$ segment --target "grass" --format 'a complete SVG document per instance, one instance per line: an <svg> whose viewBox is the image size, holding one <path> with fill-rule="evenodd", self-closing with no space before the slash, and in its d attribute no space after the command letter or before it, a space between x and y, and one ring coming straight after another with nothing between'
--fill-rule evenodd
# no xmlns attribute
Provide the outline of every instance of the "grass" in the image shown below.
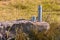
<svg viewBox="0 0 60 40"><path fill-rule="evenodd" d="M47 32L47 34L44 34L43 32L42 33L39 33L37 32L37 34L35 34L33 31L32 36L30 35L28 36L28 39L31 36L31 38L33 38L35 40L34 38L36 38L36 40L38 39L38 40L59 40L60 37L60 31L59 30L60 30L60 1L59 0L34 0L32 1L32 0L24 0L22 1L22 0L10 0L8 1L6 0L6 1L2 1L2 0L0 1L0 21L14 20L22 18L29 20L33 15L37 17L38 15L37 14L38 13L38 5L42 5L43 6L43 21L45 21L49 23L51 28L52 28ZM25 36L24 37L22 36L22 38L24 38L25 39ZM21 35L19 34L18 35L20 35L19 37L21 37ZM21 34L23 35L24 32L22 33ZM33 37L35 37L33 38ZM18 40L19 38L17 40ZM36 32L36 31L35 31ZM41 35L40 35L41 34Z"/></svg>
<svg viewBox="0 0 60 40"><path fill-rule="evenodd" d="M0 3L0 12L1 14L0 14L0 21L6 21L6 20L16 20L16 19L25 18L25 19L30 19L31 18L31 16L35 15L37 17L37 13L38 13L38 5L42 5L43 6L43 14L45 14L46 13L47 14L48 11L52 15L53 13L52 12L56 12L58 14L58 12L57 11L59 11L60 10L60 5L58 4L59 2L57 2L56 0L53 1L51 0L52 1L44 0L43 1L41 0L41 1L34 0L32 1L32 0L29 0L29 1L27 0L25 1L25 0L22 1L22 0L10 0L10 1L8 1L6 0L6 1L0 1L1 3ZM51 11L53 11L51 12ZM44 12L46 12L44 13ZM60 12L59 13L60 13ZM44 16L44 15L43 15ZM58 15L57 15L58 16Z"/></svg>

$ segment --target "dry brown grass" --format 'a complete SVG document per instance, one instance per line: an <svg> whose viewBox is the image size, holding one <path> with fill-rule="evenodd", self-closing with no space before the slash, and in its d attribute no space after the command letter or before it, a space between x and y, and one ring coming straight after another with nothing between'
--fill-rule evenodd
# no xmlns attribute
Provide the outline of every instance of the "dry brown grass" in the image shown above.
<svg viewBox="0 0 60 40"><path fill-rule="evenodd" d="M45 34L43 32L42 33L39 33L37 32L37 35L34 34L34 32L32 33L32 36L30 35L28 38L31 36L31 38L33 38L35 40L35 38L39 40L59 40L60 37L60 31L59 30L60 30L60 3L59 3L59 0L34 0L32 1L32 0L23 0L23 1L22 0L0 1L0 21L7 21L7 20L16 20L16 19L24 18L24 19L29 19L34 15L37 17L37 13L39 12L37 10L38 10L37 8L38 8L38 5L40 5L41 4L43 6L43 21L46 21L47 22L50 23L51 26L51 29L48 32L47 34ZM18 39L17 40L19 39L20 40L19 38L19 35L20 35L21 38L21 35L23 35L22 38L26 39L25 38L22 32L20 34L17 34L16 39L18 35ZM49 16L48 16L49 15ZM48 18L47 18L48 17ZM34 38L33 37L34 37Z"/></svg>

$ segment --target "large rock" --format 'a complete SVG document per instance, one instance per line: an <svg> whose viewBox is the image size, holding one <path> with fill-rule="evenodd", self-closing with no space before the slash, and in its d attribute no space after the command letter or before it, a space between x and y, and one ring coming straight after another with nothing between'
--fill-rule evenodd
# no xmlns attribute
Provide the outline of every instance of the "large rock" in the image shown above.
<svg viewBox="0 0 60 40"><path fill-rule="evenodd" d="M9 35L8 35L10 39L13 36L14 37L14 35L16 34L16 28L18 28L18 29L22 29L24 33L25 32L25 33L30 33L31 29L37 29L38 31L41 32L41 31L46 30L45 32L47 32L50 28L49 24L47 22L32 22L32 21L28 21L28 20L17 20L16 21L14 20L14 21L6 21L6 22L2 22L0 23L0 33L1 33L1 31L4 31L2 33L7 33L7 31L9 31ZM0 34L4 36L3 34ZM6 36L6 35L5 35Z"/></svg>

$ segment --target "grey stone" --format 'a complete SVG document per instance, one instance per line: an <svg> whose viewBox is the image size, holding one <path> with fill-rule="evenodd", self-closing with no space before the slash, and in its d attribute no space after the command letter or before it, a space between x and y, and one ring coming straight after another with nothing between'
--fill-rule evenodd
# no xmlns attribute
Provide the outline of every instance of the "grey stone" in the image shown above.
<svg viewBox="0 0 60 40"><path fill-rule="evenodd" d="M2 38L5 39L9 39L13 38L16 34L16 28L21 29L22 29L22 31L26 33L30 33L32 28L33 29L40 31L38 32L40 32L44 30L45 30L46 33L50 28L50 25L46 22L34 22L26 20L19 20L21 21L17 20L18 21L13 20L15 21L11 21L1 22L0 25L1 23L0 28L0 33L3 33L1 34L3 37ZM10 37L6 38L6 35L7 31L9 31L9 35L8 36ZM0 39L1 39L1 35L0 37ZM20 32L19 29L18 31Z"/></svg>

